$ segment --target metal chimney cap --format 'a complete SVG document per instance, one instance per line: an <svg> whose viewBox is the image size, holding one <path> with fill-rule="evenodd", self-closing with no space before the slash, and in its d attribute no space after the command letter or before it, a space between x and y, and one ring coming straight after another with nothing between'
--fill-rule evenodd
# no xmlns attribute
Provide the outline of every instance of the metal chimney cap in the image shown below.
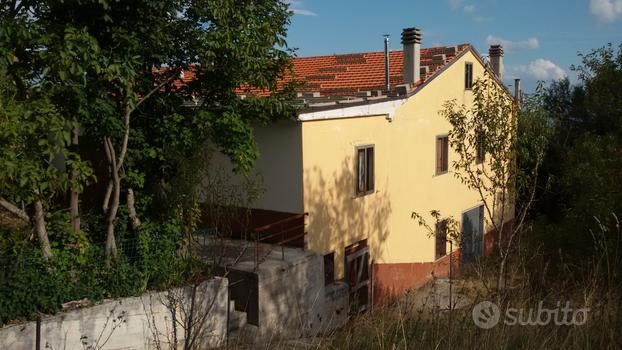
<svg viewBox="0 0 622 350"><path fill-rule="evenodd" d="M421 44L422 38L422 33L420 29L418 28L413 27L411 28L404 28L402 32L401 37L402 44Z"/></svg>
<svg viewBox="0 0 622 350"><path fill-rule="evenodd" d="M492 58L493 57L503 56L504 54L503 46L499 44L495 45L491 45L489 49L489 54Z"/></svg>

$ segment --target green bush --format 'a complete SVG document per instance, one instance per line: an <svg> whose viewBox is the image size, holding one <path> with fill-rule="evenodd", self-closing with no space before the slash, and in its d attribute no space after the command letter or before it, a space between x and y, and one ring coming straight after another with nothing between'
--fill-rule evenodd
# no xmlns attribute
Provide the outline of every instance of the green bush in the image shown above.
<svg viewBox="0 0 622 350"><path fill-rule="evenodd" d="M33 319L38 312L49 314L57 312L62 303L86 298L93 302L108 298L137 295L148 289L161 289L183 284L200 272L201 264L190 256L177 253L177 246L182 237L180 226L173 222L160 225L145 221L137 238L123 240L119 242L119 260L107 264L103 246L91 244L84 249L55 249L53 258L49 261L45 260L38 249L32 248L32 244L17 245L4 242L0 258L3 268L0 274L0 324L17 319Z"/></svg>

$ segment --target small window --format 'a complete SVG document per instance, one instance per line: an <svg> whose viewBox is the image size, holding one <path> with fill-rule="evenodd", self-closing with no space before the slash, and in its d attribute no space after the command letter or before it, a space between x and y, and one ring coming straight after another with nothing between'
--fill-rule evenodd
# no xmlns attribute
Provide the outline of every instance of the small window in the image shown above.
<svg viewBox="0 0 622 350"><path fill-rule="evenodd" d="M484 145L485 140L484 136L482 132L477 132L476 137L476 163L478 164L482 164L485 160L485 143Z"/></svg>
<svg viewBox="0 0 622 350"><path fill-rule="evenodd" d="M436 226L435 241L435 259L437 260L443 257L447 254L447 219L437 222Z"/></svg>
<svg viewBox="0 0 622 350"><path fill-rule="evenodd" d="M325 285L328 285L334 282L334 252L331 252L331 253L324 255L324 271Z"/></svg>
<svg viewBox="0 0 622 350"><path fill-rule="evenodd" d="M473 64L469 62L468 61L465 65L465 89L469 90L472 89L473 85Z"/></svg>
<svg viewBox="0 0 622 350"><path fill-rule="evenodd" d="M436 138L436 173L437 175L446 173L448 170L448 136L440 136Z"/></svg>
<svg viewBox="0 0 622 350"><path fill-rule="evenodd" d="M371 193L374 191L374 146L366 146L362 147L357 147L357 184L356 191L357 195L363 195Z"/></svg>

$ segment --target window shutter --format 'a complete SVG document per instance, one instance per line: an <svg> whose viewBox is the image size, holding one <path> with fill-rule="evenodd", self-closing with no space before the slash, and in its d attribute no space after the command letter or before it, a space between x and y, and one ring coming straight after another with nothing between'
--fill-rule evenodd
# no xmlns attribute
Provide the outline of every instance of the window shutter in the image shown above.
<svg viewBox="0 0 622 350"><path fill-rule="evenodd" d="M443 148L442 157L443 157L442 170L444 172L448 171L448 137L443 137L442 140L443 144Z"/></svg>

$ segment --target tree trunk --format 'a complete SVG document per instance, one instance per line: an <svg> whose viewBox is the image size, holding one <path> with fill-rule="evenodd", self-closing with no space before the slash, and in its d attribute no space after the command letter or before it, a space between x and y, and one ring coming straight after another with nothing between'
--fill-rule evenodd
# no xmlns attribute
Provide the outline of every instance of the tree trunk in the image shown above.
<svg viewBox="0 0 622 350"><path fill-rule="evenodd" d="M506 253L505 255L501 255L501 260L498 272L497 281L497 291L500 291L503 285L504 287L505 283L505 273L507 257L508 256Z"/></svg>
<svg viewBox="0 0 622 350"><path fill-rule="evenodd" d="M120 188L120 180L119 173L117 168L116 155L110 138L106 137L104 141L104 145L108 159L110 164L113 186L112 204L108 213L107 221L106 246L105 251L107 258L113 257L115 260L117 256L117 251L114 228L116 220L117 211L119 206Z"/></svg>
<svg viewBox="0 0 622 350"><path fill-rule="evenodd" d="M8 201L1 197L0 198L0 206L21 220L26 222L27 223L29 222L29 218L27 214L21 209L12 203Z"/></svg>
<svg viewBox="0 0 622 350"><path fill-rule="evenodd" d="M132 228L134 232L136 232L140 229L141 222L136 212L135 205L135 198L134 193L132 188L128 188L127 193L127 203L129 216L131 223Z"/></svg>
<svg viewBox="0 0 622 350"><path fill-rule="evenodd" d="M79 232L81 227L81 221L79 209L79 193L77 188L77 184L75 184L77 176L77 172L74 170L72 170L71 177L72 187L70 201L70 205L71 225L74 232ZM73 145L77 146L79 142L79 132L76 128L73 131Z"/></svg>
<svg viewBox="0 0 622 350"><path fill-rule="evenodd" d="M102 206L103 212L106 213L108 212L110 199L112 194L113 186L113 182L111 179L108 183L105 194L104 199Z"/></svg>
<svg viewBox="0 0 622 350"><path fill-rule="evenodd" d="M38 198L34 203L35 211L35 231L41 244L42 254L44 258L49 259L52 255L52 253L47 231L46 227L45 216L42 203Z"/></svg>

